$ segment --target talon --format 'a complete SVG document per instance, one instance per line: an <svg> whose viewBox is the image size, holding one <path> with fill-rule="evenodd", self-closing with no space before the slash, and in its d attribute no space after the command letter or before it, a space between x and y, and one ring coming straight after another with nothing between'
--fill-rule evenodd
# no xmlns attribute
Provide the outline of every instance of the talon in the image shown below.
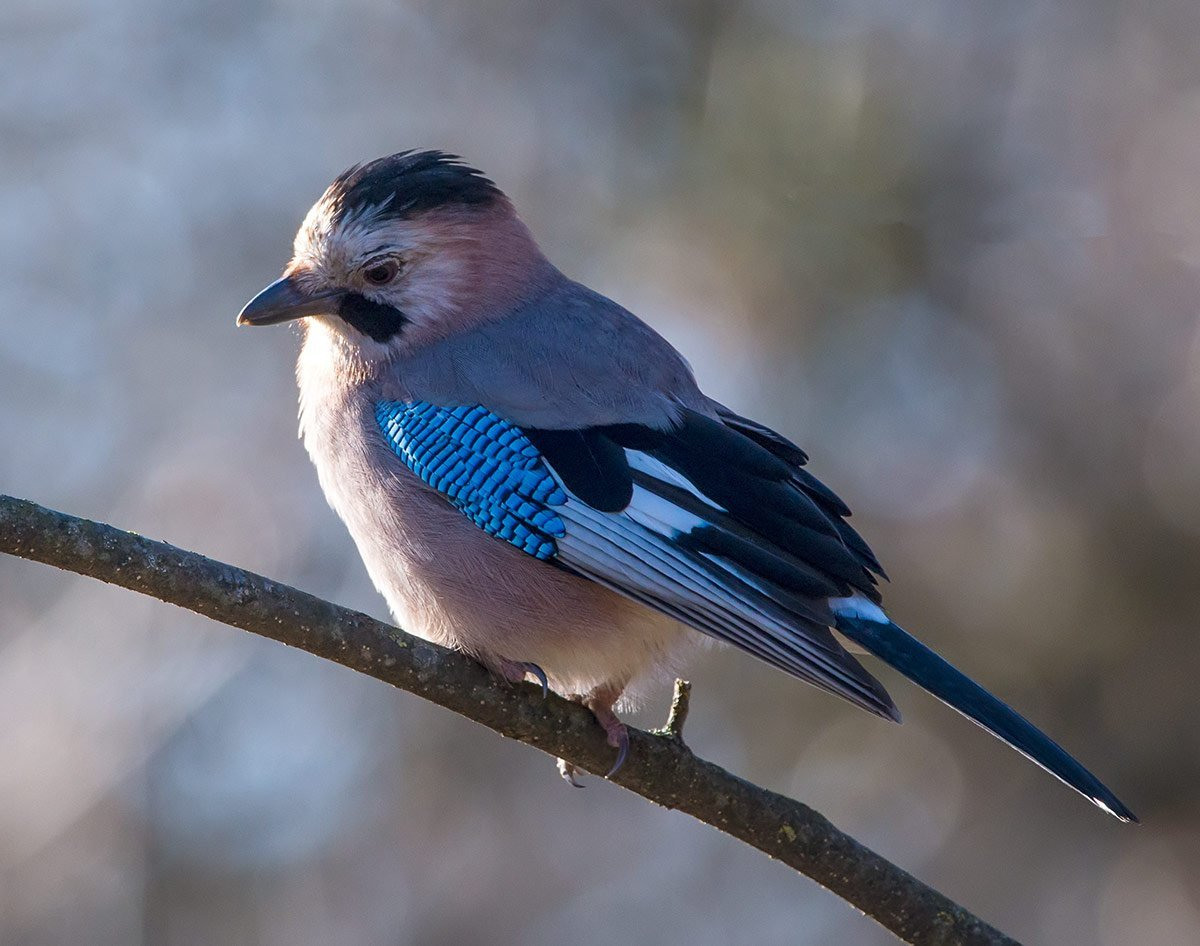
<svg viewBox="0 0 1200 946"><path fill-rule="evenodd" d="M618 772L627 758L629 746L629 737L627 727L622 723L617 722L613 727L605 726L608 736L608 743L618 750L617 758L612 767L606 774L604 778L610 778Z"/></svg>
<svg viewBox="0 0 1200 946"><path fill-rule="evenodd" d="M523 682L527 676L532 675L541 684L543 700L548 697L549 689L547 675L539 665L529 662L501 660L499 668L502 676L511 683Z"/></svg>
<svg viewBox="0 0 1200 946"><path fill-rule="evenodd" d="M613 706L620 696L624 685L605 685L578 699L590 710L607 735L608 744L618 750L616 761L604 778L610 778L618 772L627 758L629 746L629 738L628 729L613 712Z"/></svg>
<svg viewBox="0 0 1200 946"><path fill-rule="evenodd" d="M542 694L544 700L548 697L549 688L547 675L539 665L531 662L524 662L519 665L529 674L535 677L542 687Z"/></svg>
<svg viewBox="0 0 1200 946"><path fill-rule="evenodd" d="M586 786L575 780L578 769L571 763L564 759L560 758L557 761L557 766L560 776L573 787L578 788L585 788Z"/></svg>

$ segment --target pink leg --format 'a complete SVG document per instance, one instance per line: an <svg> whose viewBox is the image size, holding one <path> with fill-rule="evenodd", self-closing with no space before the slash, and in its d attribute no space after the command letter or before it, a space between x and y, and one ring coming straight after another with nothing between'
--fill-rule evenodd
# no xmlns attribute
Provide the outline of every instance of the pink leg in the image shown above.
<svg viewBox="0 0 1200 946"><path fill-rule="evenodd" d="M608 744L618 750L616 760L605 777L611 777L622 767L628 755L629 741L628 729L615 714L613 707L623 692L624 685L607 684L599 687L583 695L571 695L571 699L582 704L590 710L606 733ZM541 683L544 698L548 693L548 684L545 672L536 664L499 658L494 665L497 673L504 679L514 683L524 681L527 676L533 676ZM576 768L566 760L558 759L558 768L562 777L575 787L584 787L575 780Z"/></svg>
<svg viewBox="0 0 1200 946"><path fill-rule="evenodd" d="M624 689L623 685L609 685L598 687L578 700L590 710L606 733L609 745L618 750L616 761L605 777L611 777L621 768L628 754L629 742L628 728L620 721L613 710L614 705L620 697Z"/></svg>

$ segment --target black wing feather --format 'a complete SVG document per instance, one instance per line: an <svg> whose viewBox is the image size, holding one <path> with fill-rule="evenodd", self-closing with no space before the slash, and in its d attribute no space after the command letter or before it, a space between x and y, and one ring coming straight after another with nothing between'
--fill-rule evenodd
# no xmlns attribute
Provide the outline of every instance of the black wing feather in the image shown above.
<svg viewBox="0 0 1200 946"><path fill-rule="evenodd" d="M605 512L618 512L627 507L632 497L632 476L623 449L601 430L593 428L575 430L523 429L526 435L556 472L566 488L593 508Z"/></svg>
<svg viewBox="0 0 1200 946"><path fill-rule="evenodd" d="M847 585L877 602L880 598L874 575L883 573L873 552L843 518L845 506L831 491L798 465L806 455L779 435L730 412L717 420L694 411L685 411L678 426L663 432L640 425L615 425L600 429L619 445L645 453L679 473L701 493L757 538L757 543L771 553L783 552L817 570L840 586Z"/></svg>
<svg viewBox="0 0 1200 946"><path fill-rule="evenodd" d="M567 525L558 564L740 648L770 664L885 717L900 718L884 688L832 636L831 625L1124 821L1137 818L1096 778L1047 736L864 602L833 602L856 593L878 602L874 576L886 577L870 547L845 520L850 510L831 490L802 468L807 455L772 430L715 405L716 418L685 410L678 424L666 431L628 424L577 431L528 432L572 496L560 511ZM588 505L571 507L576 497Z"/></svg>
<svg viewBox="0 0 1200 946"><path fill-rule="evenodd" d="M560 564L739 647L784 670L848 698L878 714L895 718L895 708L883 688L846 652L827 629L835 622L828 599L860 592L875 599L874 556L842 518L843 503L799 466L807 459L803 451L768 429L732 414L713 417L685 409L676 425L666 431L632 423L571 430L523 429L572 497L561 514L568 520L567 537L559 542Z"/></svg>

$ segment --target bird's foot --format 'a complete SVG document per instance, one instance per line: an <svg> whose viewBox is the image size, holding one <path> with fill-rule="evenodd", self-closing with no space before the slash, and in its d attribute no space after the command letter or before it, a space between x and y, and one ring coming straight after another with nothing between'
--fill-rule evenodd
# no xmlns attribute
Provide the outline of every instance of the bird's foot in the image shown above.
<svg viewBox="0 0 1200 946"><path fill-rule="evenodd" d="M584 697L581 701L593 714L606 733L609 745L617 749L617 758L605 777L610 778L617 773L624 763L628 754L629 744L628 728L615 714L613 707L620 696L623 688L609 687L601 687Z"/></svg>
<svg viewBox="0 0 1200 946"><path fill-rule="evenodd" d="M627 726L623 723L609 710L607 714L609 719L604 719L593 710L607 735L609 744L618 750L617 757L611 769L606 773L605 778L613 776L623 765L628 755L629 739ZM561 777L575 788L586 787L575 779L582 771L569 761L559 758L557 762L557 768Z"/></svg>
<svg viewBox="0 0 1200 946"><path fill-rule="evenodd" d="M629 747L629 735L626 725L618 721L613 729L607 729L609 744L618 750L616 759L611 769L606 773L605 778L610 778L620 770L627 758Z"/></svg>
<svg viewBox="0 0 1200 946"><path fill-rule="evenodd" d="M604 777L608 779L618 772L627 758L630 740L627 726L616 716L613 707L623 692L623 686L602 686L586 694L573 694L570 699L588 708L606 733L608 744L617 750L616 760ZM574 787L585 787L575 778L581 771L574 764L560 757L557 761L557 766L560 776Z"/></svg>
<svg viewBox="0 0 1200 946"><path fill-rule="evenodd" d="M501 676L509 682L514 683L522 682L529 676L533 676L541 684L543 699L548 696L549 689L547 676L540 666L531 662L521 662L502 659L499 663L499 671Z"/></svg>
<svg viewBox="0 0 1200 946"><path fill-rule="evenodd" d="M576 780L576 776L581 772L575 765L562 758L557 758L557 768L561 777L573 787L578 788L583 788L586 786Z"/></svg>

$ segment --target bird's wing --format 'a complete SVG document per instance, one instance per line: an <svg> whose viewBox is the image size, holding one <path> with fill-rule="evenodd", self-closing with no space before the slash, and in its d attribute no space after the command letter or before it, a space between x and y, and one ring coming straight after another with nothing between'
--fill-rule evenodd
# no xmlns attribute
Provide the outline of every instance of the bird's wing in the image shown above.
<svg viewBox="0 0 1200 946"><path fill-rule="evenodd" d="M1116 816L1136 821L1134 814L1088 770L1039 729L890 621L879 606L875 578L884 574L868 546L846 522L847 508L830 490L804 470L805 454L780 435L709 401L707 411L684 409L667 428L627 423L565 429L519 426L482 406L444 408L421 402L382 400L375 408L383 438L404 464L487 532L532 556L595 581L882 716L898 720L898 713L884 688L845 651L828 628L832 626Z"/></svg>
<svg viewBox="0 0 1200 946"><path fill-rule="evenodd" d="M614 424L567 430L517 426L482 406L439 407L429 403L383 400L376 405L376 420L388 444L405 465L488 533L533 556L568 569L742 649L783 670L888 718L897 718L896 708L882 686L844 650L829 630L835 619L828 600L857 594L877 601L873 571L880 571L874 557L844 520L845 506L800 467L804 455L776 435L728 412L682 409L679 421L664 431L638 424Z"/></svg>

